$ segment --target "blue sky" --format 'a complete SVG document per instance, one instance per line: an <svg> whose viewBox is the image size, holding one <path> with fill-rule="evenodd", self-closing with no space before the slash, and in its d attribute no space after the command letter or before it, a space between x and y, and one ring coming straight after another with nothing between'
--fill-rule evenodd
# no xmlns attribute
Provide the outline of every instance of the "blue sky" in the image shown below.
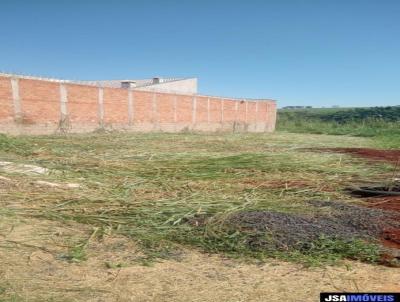
<svg viewBox="0 0 400 302"><path fill-rule="evenodd" d="M47 76L68 79L104 79L141 78L157 76L174 77L195 76L199 78L199 88L201 93L214 95L257 98L272 98L278 100L280 106L293 105L332 106L371 106L400 104L400 1L378 0L295 0L199 1L150 0L144 1L55 1L40 1L0 0L0 71Z"/></svg>

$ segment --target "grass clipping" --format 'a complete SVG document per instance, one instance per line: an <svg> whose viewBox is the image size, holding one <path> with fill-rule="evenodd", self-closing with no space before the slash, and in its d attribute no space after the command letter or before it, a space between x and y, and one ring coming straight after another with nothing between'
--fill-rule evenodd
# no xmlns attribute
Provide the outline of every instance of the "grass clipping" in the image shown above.
<svg viewBox="0 0 400 302"><path fill-rule="evenodd" d="M278 134L267 136L252 134L229 135L169 134L93 134L89 135L20 137L16 138L0 136L0 153L2 160L19 164L32 164L48 169L49 174L31 175L2 170L8 181L0 182L1 199L0 204L6 217L10 211L19 217L67 222L71 220L99 229L98 234L110 230L114 233L131 238L140 246L149 259L166 258L176 255L182 243L187 247L194 246L206 251L227 253L238 257L243 255L270 256L303 261L302 256L316 259L353 258L374 261L375 248L364 245L365 236L352 236L353 240L349 243L348 237L331 237L332 232L336 234L335 224L330 225L331 231L324 230L323 223L330 215L317 220L313 214L321 210L316 206L311 206L306 201L311 199L322 200L331 199L344 200L348 197L339 188L361 178L379 179L393 172L386 167L367 164L335 154L322 154L308 151L304 149L316 146L344 147L350 144L354 145L354 138L338 138L304 135ZM71 247L70 254L65 260L82 260L86 258L84 244L77 247ZM264 221L277 221L274 225L257 228L255 223L265 216ZM277 223L288 221L285 232L279 229ZM61 184L82 184L73 190ZM301 237L305 233L316 233L311 237ZM366 144L365 139L358 139L358 144ZM339 210L329 209L324 211L342 212ZM342 234L353 234L346 229ZM353 248L360 252L348 252ZM299 226L305 229L299 232ZM375 240L376 235L369 235Z"/></svg>

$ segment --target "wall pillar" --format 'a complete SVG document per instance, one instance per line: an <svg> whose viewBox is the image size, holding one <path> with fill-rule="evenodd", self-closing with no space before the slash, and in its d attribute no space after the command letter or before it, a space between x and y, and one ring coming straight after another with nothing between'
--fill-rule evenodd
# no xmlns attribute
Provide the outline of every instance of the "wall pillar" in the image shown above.
<svg viewBox="0 0 400 302"><path fill-rule="evenodd" d="M173 104L173 112L174 116L173 114L174 126L174 130L176 133L177 129L177 120L178 122L177 115L177 104L178 96L176 95L174 95Z"/></svg>
<svg viewBox="0 0 400 302"><path fill-rule="evenodd" d="M100 127L104 127L104 88L102 87L98 87L98 118Z"/></svg>
<svg viewBox="0 0 400 302"><path fill-rule="evenodd" d="M157 98L157 94L155 93L153 93L152 98L152 118L153 128L156 129L158 125L158 118Z"/></svg>
<svg viewBox="0 0 400 302"><path fill-rule="evenodd" d="M244 100L245 104L245 122L247 125L248 121L248 101L246 100Z"/></svg>
<svg viewBox="0 0 400 302"><path fill-rule="evenodd" d="M19 88L19 79L17 78L11 78L12 97L13 99L14 116L14 120L17 122L21 122L23 117L21 105L21 102Z"/></svg>
<svg viewBox="0 0 400 302"><path fill-rule="evenodd" d="M130 127L133 123L134 119L134 97L132 89L129 89L128 92L128 124Z"/></svg>
<svg viewBox="0 0 400 302"><path fill-rule="evenodd" d="M210 98L207 98L207 123L209 126L210 122Z"/></svg>
<svg viewBox="0 0 400 302"><path fill-rule="evenodd" d="M258 123L258 119L259 107L259 103L257 100L255 103L256 107L256 112L255 119L256 125Z"/></svg>
<svg viewBox="0 0 400 302"><path fill-rule="evenodd" d="M238 121L238 115L239 101L236 100L235 103L235 110L234 123L235 125Z"/></svg>
<svg viewBox="0 0 400 302"><path fill-rule="evenodd" d="M192 128L194 128L196 123L196 119L197 107L197 98L194 96L192 99Z"/></svg>
<svg viewBox="0 0 400 302"><path fill-rule="evenodd" d="M221 123L223 126L224 120L224 99L221 99Z"/></svg>
<svg viewBox="0 0 400 302"><path fill-rule="evenodd" d="M264 132L267 132L269 129L269 104L266 104L266 110L265 119L265 123Z"/></svg>
<svg viewBox="0 0 400 302"><path fill-rule="evenodd" d="M60 92L60 115L59 130L63 132L67 131L69 127L68 109L67 105L68 101L68 95L67 88L64 83L60 83L60 88L59 86Z"/></svg>

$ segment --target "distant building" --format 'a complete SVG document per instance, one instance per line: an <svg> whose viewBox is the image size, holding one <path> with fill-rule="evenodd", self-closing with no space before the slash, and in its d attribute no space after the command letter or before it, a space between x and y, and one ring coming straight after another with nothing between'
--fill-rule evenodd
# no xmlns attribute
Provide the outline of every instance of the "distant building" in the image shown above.
<svg viewBox="0 0 400 302"><path fill-rule="evenodd" d="M115 88L127 88L125 89L133 88L136 90L161 92L168 93L193 94L197 94L197 78L165 78L155 77L151 79L138 79L116 80L109 80L87 81L80 81L84 84Z"/></svg>

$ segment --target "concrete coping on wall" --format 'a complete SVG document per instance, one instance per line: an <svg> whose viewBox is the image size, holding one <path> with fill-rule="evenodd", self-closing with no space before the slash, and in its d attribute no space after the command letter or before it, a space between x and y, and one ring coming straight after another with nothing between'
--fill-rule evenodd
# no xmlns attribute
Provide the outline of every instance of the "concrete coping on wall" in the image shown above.
<svg viewBox="0 0 400 302"><path fill-rule="evenodd" d="M171 93L160 91L153 91L141 90L142 86L133 88L125 89L127 88L110 87L93 84L88 83L87 81L83 81L67 80L35 76L14 74L6 73L0 73L0 77L6 77L19 79L23 79L43 81L64 84L85 86L94 87L100 87L110 89L139 91L154 94L154 93L159 94L178 95L194 97L217 98L221 100L239 101L239 102L243 101L250 102L271 102L276 103L277 101L273 99L266 99L268 98L262 99L244 98L216 96L200 94L193 94L179 93L175 92ZM189 77L184 79L190 79Z"/></svg>

